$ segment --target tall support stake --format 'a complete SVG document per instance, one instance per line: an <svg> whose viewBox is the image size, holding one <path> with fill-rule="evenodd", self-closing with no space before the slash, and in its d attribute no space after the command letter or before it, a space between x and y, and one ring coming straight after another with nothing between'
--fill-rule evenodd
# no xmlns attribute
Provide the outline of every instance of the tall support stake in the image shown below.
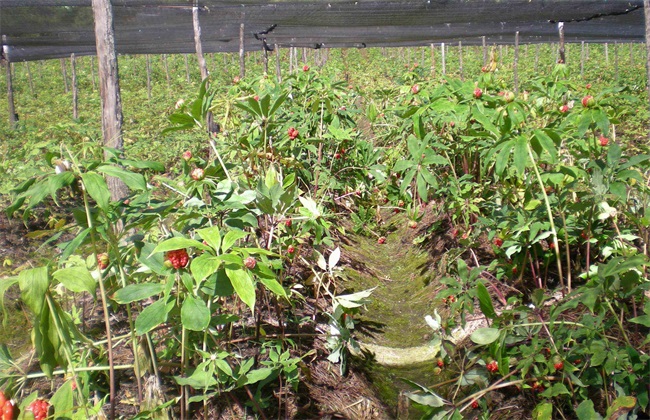
<svg viewBox="0 0 650 420"><path fill-rule="evenodd" d="M202 48L201 35L201 30L199 18L199 12L198 3L195 1L192 11L193 21L194 35L195 49L196 53L201 74L201 81L205 80L208 76L208 72L206 63ZM243 48L243 41L241 41L241 37L243 37L243 22L242 24L240 34L240 48Z"/></svg>
<svg viewBox="0 0 650 420"><path fill-rule="evenodd" d="M585 43L583 40L581 43L581 55L580 74L581 78L585 77L584 76L584 72L585 52Z"/></svg>
<svg viewBox="0 0 650 420"><path fill-rule="evenodd" d="M75 120L78 119L78 90L76 72L76 60L75 55L73 52L71 55L71 66L72 82L73 104L73 117Z"/></svg>
<svg viewBox="0 0 650 420"><path fill-rule="evenodd" d="M483 56L483 66L486 66L487 64L487 51L486 36L482 36L482 40Z"/></svg>
<svg viewBox="0 0 650 420"><path fill-rule="evenodd" d="M534 72L537 73L538 69L539 60L540 52L540 44L536 44L536 48L534 66Z"/></svg>
<svg viewBox="0 0 650 420"><path fill-rule="evenodd" d="M629 52L630 62L630 66L633 66L634 62L633 53L633 43L629 43Z"/></svg>
<svg viewBox="0 0 650 420"><path fill-rule="evenodd" d="M606 64L609 64L609 60L608 47L608 43L605 43L604 47L605 53L605 60Z"/></svg>
<svg viewBox="0 0 650 420"><path fill-rule="evenodd" d="M168 95L172 96L171 87L171 82L170 75L168 67L167 55L162 53L161 58L166 77Z"/></svg>
<svg viewBox="0 0 650 420"><path fill-rule="evenodd" d="M243 22L240 24L239 47L239 55L240 73L239 75L242 80L245 76L245 65L244 38L244 34L245 26Z"/></svg>
<svg viewBox="0 0 650 420"><path fill-rule="evenodd" d="M289 47L288 54L289 52L289 74L293 74L293 59L292 59L294 47Z"/></svg>
<svg viewBox="0 0 650 420"><path fill-rule="evenodd" d="M515 94L518 94L519 90L518 68L519 54L519 31L516 31L515 36L514 57L513 64L513 68L514 86Z"/></svg>
<svg viewBox="0 0 650 420"><path fill-rule="evenodd" d="M263 62L264 74L268 74L268 52L264 45L262 46Z"/></svg>
<svg viewBox="0 0 650 420"><path fill-rule="evenodd" d="M95 65L94 67L94 56L91 56L90 59L90 70L93 88L94 91L96 88Z"/></svg>
<svg viewBox="0 0 650 420"><path fill-rule="evenodd" d="M146 58L146 72L147 80L146 78L147 85L147 89L148 99L151 100L151 68L150 57L147 53Z"/></svg>
<svg viewBox="0 0 650 420"><path fill-rule="evenodd" d="M618 42L616 41L614 45L614 59L615 75L615 79L618 80L619 78L619 69L618 50Z"/></svg>
<svg viewBox="0 0 650 420"><path fill-rule="evenodd" d="M433 79L435 76L435 47L433 43L430 45L431 53L431 75Z"/></svg>
<svg viewBox="0 0 650 420"><path fill-rule="evenodd" d="M462 45L462 41L459 41L458 45L459 61L459 67L460 79L463 80L463 64Z"/></svg>
<svg viewBox="0 0 650 420"><path fill-rule="evenodd" d="M60 60L62 75L64 87L64 92L67 94L69 91L66 66L65 58L61 58Z"/></svg>
<svg viewBox="0 0 650 420"><path fill-rule="evenodd" d="M276 58L276 76L279 83L281 83L282 79L281 74L281 60L280 49L278 44L275 44L274 47Z"/></svg>
<svg viewBox="0 0 650 420"><path fill-rule="evenodd" d="M446 75L446 61L445 46L445 42L441 43L441 49L442 59L441 57L442 65L442 72L443 76Z"/></svg>
<svg viewBox="0 0 650 420"><path fill-rule="evenodd" d="M28 79L30 88L30 91L32 96L35 96L35 92L34 88L33 79L29 62L26 61L25 64L26 70L28 75Z"/></svg>
<svg viewBox="0 0 650 420"><path fill-rule="evenodd" d="M6 79L8 99L8 108L10 127L15 128L17 121L15 109L13 90L11 69L12 63L5 61L6 67ZM5 50L5 57L7 56Z"/></svg>

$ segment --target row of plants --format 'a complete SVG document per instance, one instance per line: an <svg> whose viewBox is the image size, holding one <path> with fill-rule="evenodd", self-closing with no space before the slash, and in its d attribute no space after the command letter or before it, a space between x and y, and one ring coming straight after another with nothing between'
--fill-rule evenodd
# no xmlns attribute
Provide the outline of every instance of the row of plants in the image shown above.
<svg viewBox="0 0 650 420"><path fill-rule="evenodd" d="M115 390L97 384L112 383L115 369L133 369L143 394L145 373L157 376L158 386L170 379L178 388L178 398L140 405L140 418L176 408L182 417L201 410L207 416L214 398L245 389L252 409L262 416L275 408L270 390L277 387L297 388L305 353L284 333L306 321L295 317L306 298L327 295L332 305L325 319L330 325L330 359L346 370L349 346L356 349L354 316L371 295L369 291L339 296L335 290L340 254L335 237L346 232L335 220L348 213L356 231L386 241L385 228L372 217L376 209L405 212L412 223L419 223L422 208L433 200L443 202L461 246L472 251L487 239L493 244L494 261L458 260L441 296L450 307L450 316L431 323L443 347L440 362L458 374L454 390L444 397L424 385L410 399L426 408L428 418L461 417L468 408L491 409L485 394L508 387L520 387L536 401L538 418L589 416L647 410L647 341L639 338L650 326L647 292L647 157L615 135L618 122L631 117L643 89L631 87L600 89L572 80L560 64L550 76L534 78L517 93L492 70L472 80L429 80L417 68L401 73L397 86L389 79L375 85L342 83L307 66L280 84L268 76L201 85L196 99L178 106L164 135L184 130L201 145L173 158L166 165L146 159L125 159L115 150L109 160L100 159L98 148L61 147L45 156L44 172L16 186L8 215L21 211L26 221L45 204L56 204L64 193L73 200L72 221L54 228L51 243L68 233L74 238L58 245L61 252L42 267L24 270L2 283L3 292L16 283L33 317L33 341L43 373L17 372L11 354L3 353L5 387L18 396L33 377L69 375L51 400L57 417L86 418L106 402L87 403L96 390L114 398ZM100 338L80 332L81 309L69 300L71 294L91 296L103 306L105 334ZM450 332L474 312L477 305L490 324L471 335L475 346L460 351L447 344ZM134 360L126 366L113 365L112 339L129 342ZM132 193L118 202L111 201L104 176L120 177ZM315 275L313 288L287 268L302 263ZM254 356L241 354L233 344L239 340L259 342ZM112 312L124 317L127 331L117 337L110 318ZM277 337L268 337L260 314L273 314ZM206 134L210 112L221 127L217 134ZM161 378L159 364L173 362L172 378ZM545 306L557 288L567 295L557 304ZM441 232L433 230L417 240L423 243ZM379 71L390 66L378 53ZM597 394L606 406L589 405Z"/></svg>

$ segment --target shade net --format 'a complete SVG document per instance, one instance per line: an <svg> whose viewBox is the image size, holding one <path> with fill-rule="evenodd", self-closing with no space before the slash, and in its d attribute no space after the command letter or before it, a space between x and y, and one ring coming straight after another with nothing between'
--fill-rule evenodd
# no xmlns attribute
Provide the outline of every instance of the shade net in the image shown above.
<svg viewBox="0 0 650 420"><path fill-rule="evenodd" d="M642 42L645 38L643 1L533 0L441 0L407 1L367 1L237 2L205 0L198 2L203 52L239 52L240 24L244 23L244 45L246 51L260 51L265 46L321 48L415 46L462 41L463 45L480 45L484 35L488 44L512 44L518 31L521 43L546 43L558 41L557 22L564 22L565 42ZM0 0L0 30L5 58L12 62L60 57L95 54L94 24L91 0ZM147 0L114 0L113 5L116 51L121 54L193 53L195 49L192 16L193 1Z"/></svg>

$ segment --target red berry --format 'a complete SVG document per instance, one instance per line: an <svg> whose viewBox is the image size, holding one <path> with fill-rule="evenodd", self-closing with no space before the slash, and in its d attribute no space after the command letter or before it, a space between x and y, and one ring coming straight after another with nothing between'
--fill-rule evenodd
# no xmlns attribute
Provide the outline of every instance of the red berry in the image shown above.
<svg viewBox="0 0 650 420"><path fill-rule="evenodd" d="M339 159L341 158L341 154L339 153L335 153L334 156L335 159Z"/></svg>
<svg viewBox="0 0 650 420"><path fill-rule="evenodd" d="M569 108L567 104L565 104L560 107L560 111L561 113L565 113L569 111Z"/></svg>
<svg viewBox="0 0 650 420"><path fill-rule="evenodd" d="M479 406L479 404L477 400L472 400L471 405L472 409L477 409Z"/></svg>
<svg viewBox="0 0 650 420"><path fill-rule="evenodd" d="M508 103L513 102L515 98L515 94L511 91L508 91L504 93L504 100Z"/></svg>
<svg viewBox="0 0 650 420"><path fill-rule="evenodd" d="M483 93L481 89L477 87L474 91L473 94L474 98L479 99L482 97L482 93Z"/></svg>
<svg viewBox="0 0 650 420"><path fill-rule="evenodd" d="M285 219L285 223L284 221L286 227L290 227L292 225L292 221L291 219L287 219L286 221Z"/></svg>
<svg viewBox="0 0 650 420"><path fill-rule="evenodd" d="M259 101L259 97L260 96L256 95L252 98L256 101Z"/></svg>
<svg viewBox="0 0 650 420"><path fill-rule="evenodd" d="M309 71L309 67L308 65L304 65L303 67L303 71L305 72Z"/></svg>
<svg viewBox="0 0 650 420"><path fill-rule="evenodd" d="M412 221L409 222L409 228L414 229L415 229L419 226L418 225L417 221L412 220Z"/></svg>
<svg viewBox="0 0 650 420"><path fill-rule="evenodd" d="M595 100L593 96L589 95L588 95L584 97L583 97L581 101L583 107L593 107L595 104Z"/></svg>
<svg viewBox="0 0 650 420"><path fill-rule="evenodd" d="M107 268L110 262L109 257L106 253L102 253L102 254L97 255L97 264L100 269L103 270Z"/></svg>
<svg viewBox="0 0 650 420"><path fill-rule="evenodd" d="M167 252L167 259L171 264L172 268L178 269L186 267L189 261L189 255L185 249L177 249L179 250L174 250Z"/></svg>
<svg viewBox="0 0 650 420"><path fill-rule="evenodd" d="M295 249L293 245L291 245L287 248L287 252L290 254L293 254L295 251Z"/></svg>
<svg viewBox="0 0 650 420"><path fill-rule="evenodd" d="M588 83L585 87L587 88L585 89L590 89L592 87L591 83Z"/></svg>
<svg viewBox="0 0 650 420"><path fill-rule="evenodd" d="M241 81L240 80L239 76L235 76L233 79L233 84L237 84Z"/></svg>
<svg viewBox="0 0 650 420"><path fill-rule="evenodd" d="M438 358L437 361L437 365L438 367L443 368L444 366L444 360L443 362L442 358Z"/></svg>
<svg viewBox="0 0 650 420"><path fill-rule="evenodd" d="M495 238L494 238L493 242L495 246L500 247L503 245L503 239L497 237Z"/></svg>
<svg viewBox="0 0 650 420"><path fill-rule="evenodd" d="M256 263L257 263L254 257L249 256L244 260L244 264L247 268L252 270L253 269L256 267Z"/></svg>
<svg viewBox="0 0 650 420"><path fill-rule="evenodd" d="M420 85L416 84L412 86L411 90L413 94L417 94L419 91L419 86Z"/></svg>
<svg viewBox="0 0 650 420"><path fill-rule="evenodd" d="M554 366L555 370L562 370L564 366L562 361L555 363Z"/></svg>
<svg viewBox="0 0 650 420"><path fill-rule="evenodd" d="M41 420L45 419L48 415L49 406L50 406L48 402L40 399L36 399L25 409L32 412L35 420ZM5 408L5 415L6 413L6 406Z"/></svg>
<svg viewBox="0 0 650 420"><path fill-rule="evenodd" d="M488 371L493 373L498 371L498 364L495 360L491 361L486 365L486 367Z"/></svg>
<svg viewBox="0 0 650 420"><path fill-rule="evenodd" d="M380 244L384 244L386 240L386 238L382 236L383 237L379 237L377 243Z"/></svg>
<svg viewBox="0 0 650 420"><path fill-rule="evenodd" d="M1 419L4 420L14 420L15 402L12 398L12 400L6 400L4 404L0 406L1 412ZM44 416L40 418L44 418L47 416ZM35 418L37 418L36 415Z"/></svg>
<svg viewBox="0 0 650 420"><path fill-rule="evenodd" d="M192 158L192 154L191 151L185 151L182 156L183 159L187 161L191 159Z"/></svg>
<svg viewBox="0 0 650 420"><path fill-rule="evenodd" d="M608 145L608 138L604 137L605 136L600 136L599 141L600 141L600 145L604 147Z"/></svg>
<svg viewBox="0 0 650 420"><path fill-rule="evenodd" d="M201 168L196 168L192 171L191 176L191 178L197 181L204 179L205 175L205 173L203 169Z"/></svg>
<svg viewBox="0 0 650 420"><path fill-rule="evenodd" d="M518 270L516 266L512 268L512 273L516 275L518 271Z"/></svg>
<svg viewBox="0 0 650 420"><path fill-rule="evenodd" d="M456 301L456 297L453 295L451 295L447 297L447 301L445 301L449 304L454 303Z"/></svg>

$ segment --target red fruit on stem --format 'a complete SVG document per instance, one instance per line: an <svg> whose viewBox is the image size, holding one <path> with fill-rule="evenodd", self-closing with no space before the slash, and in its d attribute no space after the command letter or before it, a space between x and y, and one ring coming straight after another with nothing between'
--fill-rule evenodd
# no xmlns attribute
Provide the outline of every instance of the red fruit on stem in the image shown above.
<svg viewBox="0 0 650 420"><path fill-rule="evenodd" d="M477 409L479 406L479 404L477 400L472 400L471 405L471 406L473 409Z"/></svg>
<svg viewBox="0 0 650 420"><path fill-rule="evenodd" d="M411 90L413 94L417 94L419 91L419 86L420 85L416 84L412 86Z"/></svg>
<svg viewBox="0 0 650 420"><path fill-rule="evenodd" d="M102 254L97 255L97 264L100 269L103 270L107 268L110 262L109 257L106 253L102 253Z"/></svg>
<svg viewBox="0 0 650 420"><path fill-rule="evenodd" d="M191 173L191 178L197 181L204 179L205 175L205 173L203 169L201 168L195 168Z"/></svg>
<svg viewBox="0 0 650 420"><path fill-rule="evenodd" d="M418 225L417 221L413 220L411 221L410 221L408 226L412 229L416 229L418 226Z"/></svg>
<svg viewBox="0 0 650 420"><path fill-rule="evenodd" d="M562 370L564 366L562 361L555 363L554 366L555 370Z"/></svg>
<svg viewBox="0 0 650 420"><path fill-rule="evenodd" d="M441 368L445 367L444 366L444 362L442 358L437 358L437 366Z"/></svg>
<svg viewBox="0 0 650 420"><path fill-rule="evenodd" d="M477 87L474 91L473 94L474 98L479 99L482 97L482 93L483 93L481 89Z"/></svg>
<svg viewBox="0 0 650 420"><path fill-rule="evenodd" d="M256 101L259 101L259 97L260 96L256 95L252 98Z"/></svg>
<svg viewBox="0 0 650 420"><path fill-rule="evenodd" d="M293 254L295 251L295 249L293 245L291 245L287 248L287 252L290 254Z"/></svg>
<svg viewBox="0 0 650 420"><path fill-rule="evenodd" d="M15 402L12 398L12 400L9 400L5 401L4 405L0 406L1 410L1 415L2 415L1 419L4 420L12 420L14 419L15 409ZM43 419L47 416L43 416L42 419Z"/></svg>
<svg viewBox="0 0 650 420"><path fill-rule="evenodd" d="M560 107L560 112L563 113L567 113L569 110L569 108L567 104L565 104Z"/></svg>
<svg viewBox="0 0 650 420"><path fill-rule="evenodd" d="M508 103L513 102L515 98L515 96L514 92L510 91L508 91L504 93L504 100Z"/></svg>
<svg viewBox="0 0 650 420"><path fill-rule="evenodd" d="M585 87L587 88L585 89L590 89L592 87L591 83L588 83Z"/></svg>
<svg viewBox="0 0 650 420"><path fill-rule="evenodd" d="M48 416L48 412L50 404L46 401L40 399L36 399L27 407L26 411L31 411L34 415L34 420L43 420Z"/></svg>
<svg viewBox="0 0 650 420"><path fill-rule="evenodd" d="M256 263L257 263L254 257L249 256L244 260L244 264L247 268L252 270L253 269L256 267Z"/></svg>
<svg viewBox="0 0 650 420"><path fill-rule="evenodd" d="M581 101L581 102L584 108L585 107L589 108L594 106L595 104L595 100L593 96L592 95L588 95L584 97L583 97Z"/></svg>
<svg viewBox="0 0 650 420"><path fill-rule="evenodd" d="M309 71L309 67L308 65L304 65L303 67L303 71L305 72Z"/></svg>
<svg viewBox="0 0 650 420"><path fill-rule="evenodd" d="M335 159L339 159L341 158L341 154L339 153L335 153L334 156Z"/></svg>
<svg viewBox="0 0 650 420"><path fill-rule="evenodd" d="M167 252L166 256L166 260L170 262L173 268L178 269L186 267L189 261L189 255L185 249L177 249L179 250L174 250Z"/></svg>
<svg viewBox="0 0 650 420"><path fill-rule="evenodd" d="M494 238L493 242L495 246L500 247L503 245L503 239L497 237L495 238Z"/></svg>
<svg viewBox="0 0 650 420"><path fill-rule="evenodd" d="M292 225L292 221L291 219L287 219L286 221L285 219L285 223L284 221L286 227L290 227Z"/></svg>
<svg viewBox="0 0 650 420"><path fill-rule="evenodd" d="M386 240L386 238L382 236L383 237L379 237L377 243L380 244L384 244Z"/></svg>
<svg viewBox="0 0 650 420"><path fill-rule="evenodd" d="M185 151L182 156L183 159L187 161L191 159L192 158L192 154L191 151Z"/></svg>
<svg viewBox="0 0 650 420"><path fill-rule="evenodd" d="M240 80L239 76L235 76L233 79L233 84L237 84L241 81Z"/></svg>
<svg viewBox="0 0 650 420"><path fill-rule="evenodd" d="M488 371L493 373L498 371L498 364L495 360L491 361L486 365L486 367Z"/></svg>
<svg viewBox="0 0 650 420"><path fill-rule="evenodd" d="M600 136L599 141L601 146L604 147L608 145L608 138L604 137L605 136Z"/></svg>

